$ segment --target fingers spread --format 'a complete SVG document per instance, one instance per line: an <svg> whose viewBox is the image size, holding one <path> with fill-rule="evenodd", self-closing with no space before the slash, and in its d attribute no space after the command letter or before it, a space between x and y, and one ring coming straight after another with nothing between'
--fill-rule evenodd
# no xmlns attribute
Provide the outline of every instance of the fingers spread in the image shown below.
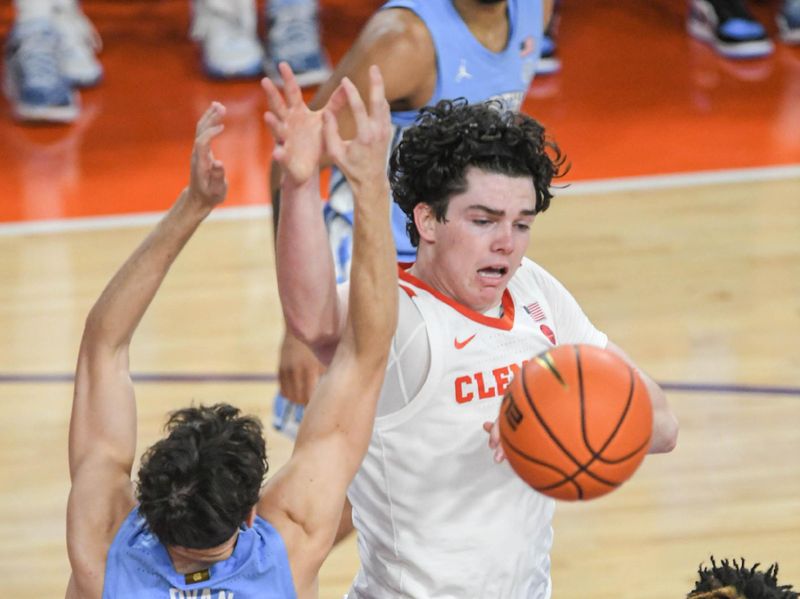
<svg viewBox="0 0 800 599"><path fill-rule="evenodd" d="M291 68L286 62L281 62L278 67L284 83L284 90L288 106L295 106L303 103L302 93Z"/></svg>
<svg viewBox="0 0 800 599"><path fill-rule="evenodd" d="M261 82L262 87L266 93L269 111L275 114L278 118L282 120L286 118L287 110L286 104L280 92L274 83L269 78L264 78Z"/></svg>
<svg viewBox="0 0 800 599"><path fill-rule="evenodd" d="M199 120L196 127L196 137L199 137L204 130L211 126L220 122L225 113L225 107L221 103L214 101L209 106Z"/></svg>
<svg viewBox="0 0 800 599"><path fill-rule="evenodd" d="M338 114L345 105L346 107L348 100L344 89L341 84L339 85L332 94L325 107L334 114Z"/></svg>
<svg viewBox="0 0 800 599"><path fill-rule="evenodd" d="M351 110L356 127L356 136L364 141L369 134L368 117L367 112L362 99L354 84L347 78L342 79L342 87L347 97L348 104Z"/></svg>
<svg viewBox="0 0 800 599"><path fill-rule="evenodd" d="M270 112L264 113L264 119L270 130L277 144L281 144L284 143L286 130L286 125L274 114Z"/></svg>
<svg viewBox="0 0 800 599"><path fill-rule="evenodd" d="M379 68L375 65L371 65L369 69L370 81L370 114L374 117L382 117L389 113L389 105L385 97L385 91L383 78Z"/></svg>
<svg viewBox="0 0 800 599"><path fill-rule="evenodd" d="M338 123L333 114L326 109L323 113L323 133L326 148L331 157L336 161L340 161L344 154L344 143L339 134Z"/></svg>

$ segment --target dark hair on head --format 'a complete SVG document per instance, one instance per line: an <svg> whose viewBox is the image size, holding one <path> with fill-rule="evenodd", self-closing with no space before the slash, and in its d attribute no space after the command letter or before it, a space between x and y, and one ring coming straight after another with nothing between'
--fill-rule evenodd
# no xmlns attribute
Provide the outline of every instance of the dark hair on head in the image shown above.
<svg viewBox="0 0 800 599"><path fill-rule="evenodd" d="M149 448L143 456L138 474L137 495L139 510L153 534L164 544L200 549L215 547L229 539L246 519L257 502L262 484L267 471L266 448L260 421L253 417L240 415L240 410L228 404L221 403L208 407L202 406L185 408L172 413L165 426L168 435Z"/></svg>
<svg viewBox="0 0 800 599"><path fill-rule="evenodd" d="M469 167L476 167L486 172L518 177L530 177L533 181L536 195L535 212L539 213L547 209L553 196L550 190L552 179L563 175L568 168L562 171L565 159L557 145L546 138L544 128L532 118L516 111L504 110L500 101L494 100L479 104L469 104L463 97L455 100L442 100L434 106L422 108L414 124L404 131L401 141L393 151L390 160L390 179L393 197L408 219L407 228L412 245L417 246L420 238L414 220L413 210L420 202L430 205L437 219L444 223L450 197L466 190L466 172Z"/></svg>
<svg viewBox="0 0 800 599"><path fill-rule="evenodd" d="M792 585L778 585L777 579L778 571L778 563L772 564L765 572L757 570L760 564L756 563L749 569L745 567L745 561L743 557L740 564L735 558L732 563L724 558L718 566L713 556L710 557L712 568L703 568L702 563L698 570L699 579L696 583L694 590L686 596L692 599L798 599L798 593L792 591Z"/></svg>

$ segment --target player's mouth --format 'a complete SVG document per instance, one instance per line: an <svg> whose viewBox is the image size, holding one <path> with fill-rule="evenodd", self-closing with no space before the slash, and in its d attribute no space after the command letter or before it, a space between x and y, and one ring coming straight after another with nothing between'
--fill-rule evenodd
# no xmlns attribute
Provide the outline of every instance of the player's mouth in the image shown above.
<svg viewBox="0 0 800 599"><path fill-rule="evenodd" d="M489 267L482 268L477 271L479 275L483 280L492 281L498 281L502 279L508 272L508 267L502 266L491 266Z"/></svg>

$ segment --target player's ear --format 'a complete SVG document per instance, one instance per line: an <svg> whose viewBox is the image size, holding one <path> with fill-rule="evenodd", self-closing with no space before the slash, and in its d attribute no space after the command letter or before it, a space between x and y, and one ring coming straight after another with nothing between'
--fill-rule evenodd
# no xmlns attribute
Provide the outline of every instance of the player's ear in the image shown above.
<svg viewBox="0 0 800 599"><path fill-rule="evenodd" d="M256 515L256 506L253 506L245 520L245 523L248 528L250 528L254 526Z"/></svg>
<svg viewBox="0 0 800 599"><path fill-rule="evenodd" d="M432 208L429 204L421 202L415 206L413 211L415 224L421 239L430 243L435 242L435 236L436 216Z"/></svg>

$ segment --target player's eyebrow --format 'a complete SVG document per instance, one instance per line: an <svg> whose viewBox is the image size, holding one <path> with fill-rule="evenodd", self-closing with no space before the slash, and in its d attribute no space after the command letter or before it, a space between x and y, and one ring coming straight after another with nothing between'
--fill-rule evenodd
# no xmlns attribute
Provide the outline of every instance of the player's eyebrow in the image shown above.
<svg viewBox="0 0 800 599"><path fill-rule="evenodd" d="M478 204L474 204L469 206L468 205L468 210L479 210L487 213L492 216L498 217L502 217L506 214L505 210L494 209L484 205ZM519 214L521 216L535 216L536 213L534 209L522 209Z"/></svg>

